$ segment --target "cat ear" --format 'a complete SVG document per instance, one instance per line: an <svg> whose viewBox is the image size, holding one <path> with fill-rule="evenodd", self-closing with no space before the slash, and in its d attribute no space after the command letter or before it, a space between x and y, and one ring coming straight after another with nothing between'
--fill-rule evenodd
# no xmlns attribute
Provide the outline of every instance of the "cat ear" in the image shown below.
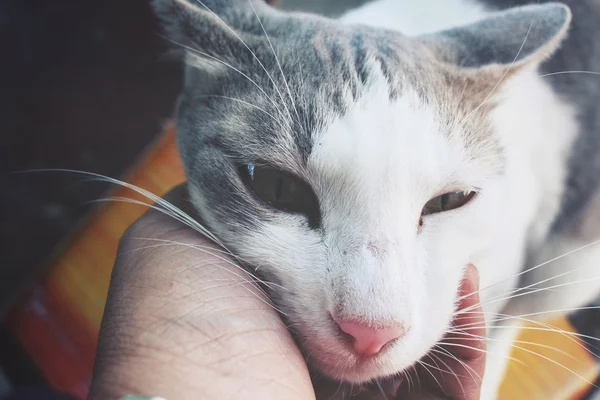
<svg viewBox="0 0 600 400"><path fill-rule="evenodd" d="M264 0L152 0L152 6L161 23L167 39L173 43L175 47L185 51L187 63L194 64L201 69L222 68L234 58L247 53L244 43L251 44L253 36L264 35L259 20L265 13L269 7Z"/></svg>
<svg viewBox="0 0 600 400"><path fill-rule="evenodd" d="M497 13L487 19L468 25L419 37L435 50L444 61L462 68L478 68L500 66L505 70L512 66L511 70L517 70L524 66L539 64L551 56L556 50L566 35L571 19L571 11L566 5L559 3L548 3L544 4L524 6Z"/></svg>

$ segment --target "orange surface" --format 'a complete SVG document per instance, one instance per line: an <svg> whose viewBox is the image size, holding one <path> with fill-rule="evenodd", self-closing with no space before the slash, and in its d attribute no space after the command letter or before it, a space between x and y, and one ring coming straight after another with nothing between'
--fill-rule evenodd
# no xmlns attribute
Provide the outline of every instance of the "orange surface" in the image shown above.
<svg viewBox="0 0 600 400"><path fill-rule="evenodd" d="M59 389L84 399L89 388L99 327L105 303L109 281L119 239L126 228L145 211L143 207L124 203L110 203L100 207L84 229L77 234L46 275L31 292L24 302L14 309L9 316L9 325L50 383ZM511 363L501 390L501 399L576 399L590 385L577 375L593 382L598 372L597 367L591 356L571 336L540 330L524 330L518 340L542 345L515 344L524 349L515 349L512 356L520 361ZM169 126L163 135L127 178L128 182L159 195L185 179L174 142L174 126ZM116 189L112 195L132 198L148 202L148 200L128 190ZM565 319L552 321L552 325L569 333L574 330ZM556 362L546 361L545 357Z"/></svg>
<svg viewBox="0 0 600 400"><path fill-rule="evenodd" d="M570 323L564 317L541 324L527 324L513 344L512 359L500 391L500 399L515 399L540 400L553 399L579 399L590 387L590 383L594 382L598 374L598 367L592 355L572 333L576 332Z"/></svg>

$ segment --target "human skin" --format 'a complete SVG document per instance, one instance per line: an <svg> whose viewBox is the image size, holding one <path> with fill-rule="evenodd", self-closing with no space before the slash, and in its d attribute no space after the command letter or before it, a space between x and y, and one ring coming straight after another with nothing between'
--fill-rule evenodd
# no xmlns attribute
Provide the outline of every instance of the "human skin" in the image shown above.
<svg viewBox="0 0 600 400"><path fill-rule="evenodd" d="M313 399L327 396L338 387L326 383L313 386L302 354L268 298L253 281L252 277L228 258L220 248L186 225L156 210L150 210L130 227L121 240L111 280L105 312L100 330L95 369L89 399L94 400L118 399L126 395L142 395L162 397L169 400L202 399ZM459 308L476 307L460 323L475 327L464 334L446 337L443 342L454 342L460 345L445 348L454 355L443 360L452 374L432 369L425 371L416 370L420 384L418 393L403 382L396 398L407 399L449 399L472 400L479 399L479 391L485 363L485 341L476 339L485 336L483 317L479 312L478 278L476 269L469 265L461 288ZM185 186L178 186L164 198L191 215ZM365 393L353 399L378 399L379 393ZM468 372L461 363L468 365Z"/></svg>

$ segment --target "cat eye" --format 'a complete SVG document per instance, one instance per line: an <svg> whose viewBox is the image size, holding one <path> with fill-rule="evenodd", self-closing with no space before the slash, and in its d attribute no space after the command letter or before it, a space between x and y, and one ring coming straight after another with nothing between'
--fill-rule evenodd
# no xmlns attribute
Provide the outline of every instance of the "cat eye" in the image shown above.
<svg viewBox="0 0 600 400"><path fill-rule="evenodd" d="M476 193L475 191L465 190L466 191L450 192L434 198L427 202L423 208L421 215L424 216L439 213L456 209L462 207L472 200Z"/></svg>
<svg viewBox="0 0 600 400"><path fill-rule="evenodd" d="M318 201L314 192L308 183L286 172L267 166L260 166L252 163L240 167L239 170L242 181L253 191L256 196L269 205L281 211L305 215L308 219L311 228L319 227L320 223L320 211Z"/></svg>

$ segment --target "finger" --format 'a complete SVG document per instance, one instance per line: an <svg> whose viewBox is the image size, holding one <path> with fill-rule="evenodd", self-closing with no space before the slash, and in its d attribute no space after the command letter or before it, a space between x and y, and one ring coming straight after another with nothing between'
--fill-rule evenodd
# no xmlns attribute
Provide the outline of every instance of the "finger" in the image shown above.
<svg viewBox="0 0 600 400"><path fill-rule="evenodd" d="M485 321L483 311L480 304L479 287L479 277L477 269L470 264L466 269L459 293L460 300L457 313L452 325L455 333L448 335L445 341L456 344L451 351L456 356L465 362L480 359L485 354L486 346L485 338L486 334Z"/></svg>
<svg viewBox="0 0 600 400"><path fill-rule="evenodd" d="M443 357L444 369L449 369L451 373L437 372L439 382L444 382L443 387L444 398L466 400L478 400L480 396L480 388L485 368L486 355L485 322L484 315L480 304L479 289L479 277L477 269L470 264L466 269L459 293L459 304L455 319L452 325L452 332L442 340L446 344L439 347L447 354Z"/></svg>

